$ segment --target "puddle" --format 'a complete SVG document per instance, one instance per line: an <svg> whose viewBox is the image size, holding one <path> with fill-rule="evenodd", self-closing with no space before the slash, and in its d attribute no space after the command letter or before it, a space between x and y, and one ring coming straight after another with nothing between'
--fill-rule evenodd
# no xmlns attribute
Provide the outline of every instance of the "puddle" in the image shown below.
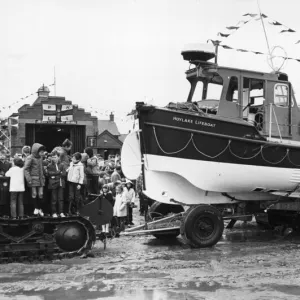
<svg viewBox="0 0 300 300"><path fill-rule="evenodd" d="M129 279L136 279L140 280L150 278L163 278L169 276L169 274L160 272L153 273L141 272L120 273L106 273L102 272L104 273L97 273L93 274L93 277L96 279L110 280L115 279L122 279L127 281Z"/></svg>
<svg viewBox="0 0 300 300"><path fill-rule="evenodd" d="M300 286L294 285L285 285L277 284L273 284L271 285L266 285L266 287L273 289L277 291L288 295L292 295L299 296L300 294Z"/></svg>

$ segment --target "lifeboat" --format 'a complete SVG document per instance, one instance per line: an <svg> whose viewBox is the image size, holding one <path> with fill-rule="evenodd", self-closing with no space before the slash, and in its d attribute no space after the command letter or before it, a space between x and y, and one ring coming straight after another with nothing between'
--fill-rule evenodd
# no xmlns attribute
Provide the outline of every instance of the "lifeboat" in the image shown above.
<svg viewBox="0 0 300 300"><path fill-rule="evenodd" d="M197 49L194 45L181 52L183 58L194 66L186 71L186 77L190 84L190 90L186 102L170 103L164 107L158 107L141 103L136 103L136 114L139 124L139 130L128 135L124 143L122 151L123 171L126 177L134 180L141 172L143 173L145 194L155 200L166 203L176 202L189 205L204 204L223 204L235 201L268 201L284 197L297 198L300 194L300 139L299 128L300 112L290 83L286 74L278 72L268 73L220 66L214 61L215 55L214 49L207 46Z"/></svg>

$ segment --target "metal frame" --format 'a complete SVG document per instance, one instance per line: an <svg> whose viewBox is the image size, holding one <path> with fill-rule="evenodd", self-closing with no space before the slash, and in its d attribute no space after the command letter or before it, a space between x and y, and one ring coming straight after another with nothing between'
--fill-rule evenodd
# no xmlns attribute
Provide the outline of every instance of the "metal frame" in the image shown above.
<svg viewBox="0 0 300 300"><path fill-rule="evenodd" d="M182 213L175 214L161 219L149 222L145 222L145 224L126 229L125 231L120 233L120 235L126 236L133 235L139 235L137 234L146 235L151 235L156 233L160 233L167 232L171 230L176 230L180 229L180 226L168 227L149 229L148 227L154 224L157 224L165 222L167 220L171 220L175 218L183 217L185 213L186 212L182 212ZM222 217L224 221L225 220L231 220L229 226L227 226L228 229L233 227L237 220L240 219L244 218L251 217L254 215L252 214L249 214L245 215L230 215Z"/></svg>

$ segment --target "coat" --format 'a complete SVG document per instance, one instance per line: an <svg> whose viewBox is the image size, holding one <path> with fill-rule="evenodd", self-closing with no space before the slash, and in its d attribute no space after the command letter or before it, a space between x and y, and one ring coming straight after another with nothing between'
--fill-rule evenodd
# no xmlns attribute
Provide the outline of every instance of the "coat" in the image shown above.
<svg viewBox="0 0 300 300"><path fill-rule="evenodd" d="M112 206L114 206L114 201L113 196L111 191L108 191L105 195L104 192L101 196L101 199L105 198L105 199L109 201Z"/></svg>
<svg viewBox="0 0 300 300"><path fill-rule="evenodd" d="M124 194L124 193L120 194L117 194L116 196L115 203L113 209L113 215L117 217L126 217L127 215L127 209L126 200Z"/></svg>
<svg viewBox="0 0 300 300"><path fill-rule="evenodd" d="M135 202L135 198L136 196L135 192L133 188L130 188L129 191L127 187L125 187L124 190L124 195L127 203L133 203Z"/></svg>
<svg viewBox="0 0 300 300"><path fill-rule="evenodd" d="M14 166L8 170L5 175L5 176L10 177L10 182L9 191L12 192L24 192L25 190L24 170L24 169L17 166Z"/></svg>
<svg viewBox="0 0 300 300"><path fill-rule="evenodd" d="M121 177L119 173L116 171L114 171L111 176L111 182L113 182L113 183L117 181L121 181Z"/></svg>
<svg viewBox="0 0 300 300"><path fill-rule="evenodd" d="M3 176L4 176L7 171L12 167L11 163L7 161L0 161L0 175Z"/></svg>
<svg viewBox="0 0 300 300"><path fill-rule="evenodd" d="M98 165L98 160L96 156L92 157L87 159L87 163L86 174L89 175L99 176L100 174L100 169Z"/></svg>
<svg viewBox="0 0 300 300"><path fill-rule="evenodd" d="M62 153L60 155L59 162L63 164L66 170L70 165L70 161L71 162L70 158L65 150L62 147Z"/></svg>
<svg viewBox="0 0 300 300"><path fill-rule="evenodd" d="M68 175L67 178L68 182L77 183L82 185L84 180L84 167L82 163L80 162L79 162L75 164L74 165L72 161L69 168L67 171L68 171Z"/></svg>
<svg viewBox="0 0 300 300"><path fill-rule="evenodd" d="M44 146L38 143L34 143L32 147L32 153L26 158L24 168L25 177L29 187L41 187L45 185L45 178L43 168L43 159L38 154L39 150Z"/></svg>
<svg viewBox="0 0 300 300"><path fill-rule="evenodd" d="M47 166L46 173L49 178L48 187L48 189L56 189L60 187L65 188L65 183L66 171L64 165L60 163L56 164L51 163Z"/></svg>

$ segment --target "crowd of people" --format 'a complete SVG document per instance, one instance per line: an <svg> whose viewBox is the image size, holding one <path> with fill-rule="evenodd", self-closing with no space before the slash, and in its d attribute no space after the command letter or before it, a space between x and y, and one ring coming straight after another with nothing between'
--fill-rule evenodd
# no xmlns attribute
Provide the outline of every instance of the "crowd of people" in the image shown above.
<svg viewBox="0 0 300 300"><path fill-rule="evenodd" d="M140 210L141 215L145 213L145 207L142 194L141 181L139 180L135 183L125 178L122 172L120 155L110 156L106 161L99 155L95 155L92 148L85 148L83 153L76 152L70 155L72 147L72 142L67 139L61 145L56 147L48 154L44 146L36 142L31 146L24 146L21 153L15 155L12 159L4 150L0 152L0 176L10 177L9 191L10 193L10 214L11 218L24 218L24 197L30 197L33 208L33 215L44 217L44 212L42 207L45 207L45 201L48 202L49 212L54 218L61 217L68 215L78 214L78 209L91 195L107 199L113 207L114 216L120 226L124 225L133 226L132 214L132 210L136 207L135 200L138 194L141 201ZM102 231L109 232L109 224L105 224L102 228Z"/></svg>

